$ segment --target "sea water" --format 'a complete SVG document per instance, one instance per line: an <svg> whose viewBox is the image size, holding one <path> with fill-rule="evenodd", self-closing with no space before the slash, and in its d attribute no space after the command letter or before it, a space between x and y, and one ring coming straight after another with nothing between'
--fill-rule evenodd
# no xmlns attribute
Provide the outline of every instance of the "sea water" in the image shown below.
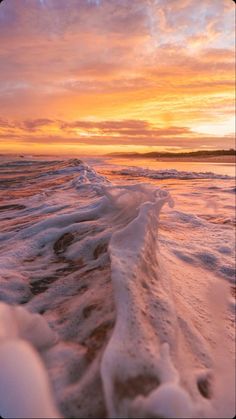
<svg viewBox="0 0 236 419"><path fill-rule="evenodd" d="M155 167L148 165L127 165L96 158L72 159L36 157L16 157L6 156L1 158L0 173L0 214L1 220L0 241L0 414L4 417L176 417L233 417L235 412L235 349L234 345L235 279L235 178L223 168L218 170L188 170L184 167Z"/></svg>

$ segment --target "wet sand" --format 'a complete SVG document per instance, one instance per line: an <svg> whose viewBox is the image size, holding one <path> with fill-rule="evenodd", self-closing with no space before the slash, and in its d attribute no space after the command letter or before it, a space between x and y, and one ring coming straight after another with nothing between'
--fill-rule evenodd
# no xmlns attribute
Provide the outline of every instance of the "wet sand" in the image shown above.
<svg viewBox="0 0 236 419"><path fill-rule="evenodd" d="M164 157L156 158L157 161L167 162L171 161L182 162L202 162L206 163L207 162L226 163L230 163L234 164L236 163L236 159L235 156L216 156L208 157L210 156L200 157L181 157L177 156L175 157Z"/></svg>

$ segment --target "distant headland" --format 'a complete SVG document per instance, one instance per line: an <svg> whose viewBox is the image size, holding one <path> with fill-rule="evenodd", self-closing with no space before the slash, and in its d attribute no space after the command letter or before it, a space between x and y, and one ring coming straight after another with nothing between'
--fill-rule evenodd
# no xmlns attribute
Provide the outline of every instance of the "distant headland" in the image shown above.
<svg viewBox="0 0 236 419"><path fill-rule="evenodd" d="M235 162L236 152L236 149L221 150L202 150L186 152L157 152L159 151L143 153L133 152L124 152L110 153L109 156L114 157L139 159L146 158L161 160L183 160L198 161L207 160L219 162L227 162L231 163Z"/></svg>
<svg viewBox="0 0 236 419"><path fill-rule="evenodd" d="M223 150L225 149L221 150L202 150L186 152L149 152L145 153L131 152L119 152L109 153L110 156L131 157L136 157L140 158L145 157L156 158L160 157L161 158L166 157L170 158L187 157L205 157L226 156L236 156L236 150L234 149Z"/></svg>

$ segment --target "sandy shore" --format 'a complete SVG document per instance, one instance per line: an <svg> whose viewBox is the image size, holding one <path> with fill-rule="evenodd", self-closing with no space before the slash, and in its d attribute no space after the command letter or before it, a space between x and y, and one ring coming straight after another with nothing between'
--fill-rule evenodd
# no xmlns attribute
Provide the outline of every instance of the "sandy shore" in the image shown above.
<svg viewBox="0 0 236 419"><path fill-rule="evenodd" d="M229 156L225 155L227 156L216 156L208 157L210 156L202 157L182 157L176 156L176 158L174 157L166 157L156 158L157 161L169 162L173 161L180 162L210 162L215 163L213 162L220 163L230 163L235 164L236 162L235 156Z"/></svg>

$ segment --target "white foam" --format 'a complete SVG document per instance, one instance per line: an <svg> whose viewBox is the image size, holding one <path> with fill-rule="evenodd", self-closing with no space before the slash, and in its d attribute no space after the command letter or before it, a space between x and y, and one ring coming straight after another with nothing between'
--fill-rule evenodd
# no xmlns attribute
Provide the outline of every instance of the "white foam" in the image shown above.
<svg viewBox="0 0 236 419"><path fill-rule="evenodd" d="M55 418L60 416L55 406L52 396L48 378L45 367L42 362L34 347L40 350L55 343L55 335L42 317L36 314L31 314L19 306L9 306L0 302L0 409L1 415L6 418L35 418L39 417L46 418Z"/></svg>
<svg viewBox="0 0 236 419"><path fill-rule="evenodd" d="M185 179L183 180L190 179L229 179L231 176L221 174L217 174L212 172L199 172L179 171L175 169L154 170L141 168L132 167L116 171L118 170L112 172L117 173L121 175L139 177L144 177L154 179Z"/></svg>
<svg viewBox="0 0 236 419"><path fill-rule="evenodd" d="M1 373L0 380L0 405L1 415L6 418L59 418L60 416L54 404L45 368L36 352L27 342L18 339L16 340L8 340L0 343L0 369Z"/></svg>

